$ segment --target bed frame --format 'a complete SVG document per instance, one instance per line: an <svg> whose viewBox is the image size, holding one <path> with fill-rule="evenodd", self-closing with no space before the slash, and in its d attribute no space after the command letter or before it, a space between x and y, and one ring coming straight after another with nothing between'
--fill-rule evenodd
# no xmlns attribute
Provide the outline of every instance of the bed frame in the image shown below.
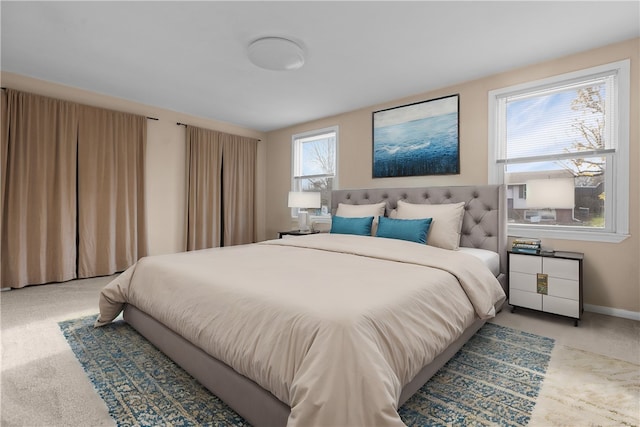
<svg viewBox="0 0 640 427"><path fill-rule="evenodd" d="M286 425L290 411L290 407L251 380L239 374L227 365L209 355L147 314L131 305L126 305L123 317L131 326L255 427L268 426L281 427ZM499 281L506 290L506 199L503 186L491 185L474 186L382 189L337 190L332 193L332 213L340 203L361 204L387 202L386 215L396 208L398 199L413 203L425 203L436 204L466 202L460 246L487 249L499 253L501 261ZM429 380L477 331L486 321L476 320L459 338L432 362L424 367L402 390L398 407L403 404Z"/></svg>

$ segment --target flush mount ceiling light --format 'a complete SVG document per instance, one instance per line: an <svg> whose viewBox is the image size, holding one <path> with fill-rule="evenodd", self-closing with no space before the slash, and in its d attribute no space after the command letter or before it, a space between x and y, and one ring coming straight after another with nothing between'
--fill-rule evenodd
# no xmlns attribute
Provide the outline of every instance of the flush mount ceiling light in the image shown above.
<svg viewBox="0 0 640 427"><path fill-rule="evenodd" d="M289 71L299 69L305 62L304 52L301 46L291 40L280 37L264 37L251 42L248 47L248 56L252 63L259 67L270 70L281 71Z"/></svg>

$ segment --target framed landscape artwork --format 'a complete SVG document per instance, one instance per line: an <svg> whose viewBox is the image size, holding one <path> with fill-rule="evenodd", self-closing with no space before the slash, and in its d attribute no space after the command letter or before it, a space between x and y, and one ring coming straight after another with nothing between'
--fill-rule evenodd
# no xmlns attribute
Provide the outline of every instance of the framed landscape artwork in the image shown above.
<svg viewBox="0 0 640 427"><path fill-rule="evenodd" d="M373 133L373 178L460 174L459 151L459 95L449 96L374 112L372 117Z"/></svg>

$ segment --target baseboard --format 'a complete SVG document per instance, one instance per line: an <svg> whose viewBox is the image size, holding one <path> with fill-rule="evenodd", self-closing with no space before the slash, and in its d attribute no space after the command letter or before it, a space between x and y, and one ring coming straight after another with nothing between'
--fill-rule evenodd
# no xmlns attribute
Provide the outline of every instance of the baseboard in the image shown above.
<svg viewBox="0 0 640 427"><path fill-rule="evenodd" d="M584 304L584 310L586 311L618 317L625 318L633 320L640 321L640 312L637 312L626 310L602 306L588 304Z"/></svg>

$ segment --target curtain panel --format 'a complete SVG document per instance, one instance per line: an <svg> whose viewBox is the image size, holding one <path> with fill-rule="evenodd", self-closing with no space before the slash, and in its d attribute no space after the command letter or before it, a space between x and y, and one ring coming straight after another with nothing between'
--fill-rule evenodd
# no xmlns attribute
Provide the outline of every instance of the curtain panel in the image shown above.
<svg viewBox="0 0 640 427"><path fill-rule="evenodd" d="M109 274L125 269L147 253L144 195L144 156L146 140L146 122L144 117L111 111L8 89L2 99L2 144L0 148L1 198L1 243L2 287L18 287Z"/></svg>
<svg viewBox="0 0 640 427"><path fill-rule="evenodd" d="M258 140L195 127L187 126L186 133L187 185L186 250L194 250L214 247L235 245L256 242L255 212L255 174Z"/></svg>
<svg viewBox="0 0 640 427"><path fill-rule="evenodd" d="M4 162L2 193L2 287L23 287L27 285L70 280L76 277L76 158L78 108L76 104L13 90L6 89L7 104L3 119L6 113L7 126L2 131L2 154L7 153Z"/></svg>
<svg viewBox="0 0 640 427"><path fill-rule="evenodd" d="M146 131L146 117L86 106L81 106L78 135L78 278L84 278L112 274L125 269L147 254L146 215L144 193Z"/></svg>
<svg viewBox="0 0 640 427"><path fill-rule="evenodd" d="M187 126L186 148L187 174L187 197L186 238L187 250L195 250L220 246L221 236L220 232L221 224L221 190L222 146L219 139L219 133L195 127Z"/></svg>
<svg viewBox="0 0 640 427"><path fill-rule="evenodd" d="M3 260L2 251L4 247L3 239L4 231L3 233L5 192L7 177L6 170L7 172L8 142L9 135L8 128L9 115L7 107L8 103L8 96L6 90L0 90L0 175L0 260ZM3 282L0 271L0 288ZM2 265L0 262L0 269L2 269Z"/></svg>
<svg viewBox="0 0 640 427"><path fill-rule="evenodd" d="M255 189L257 146L257 140L233 135L229 135L223 142L222 201L223 205L223 242L225 246L251 243L256 241L255 194Z"/></svg>

